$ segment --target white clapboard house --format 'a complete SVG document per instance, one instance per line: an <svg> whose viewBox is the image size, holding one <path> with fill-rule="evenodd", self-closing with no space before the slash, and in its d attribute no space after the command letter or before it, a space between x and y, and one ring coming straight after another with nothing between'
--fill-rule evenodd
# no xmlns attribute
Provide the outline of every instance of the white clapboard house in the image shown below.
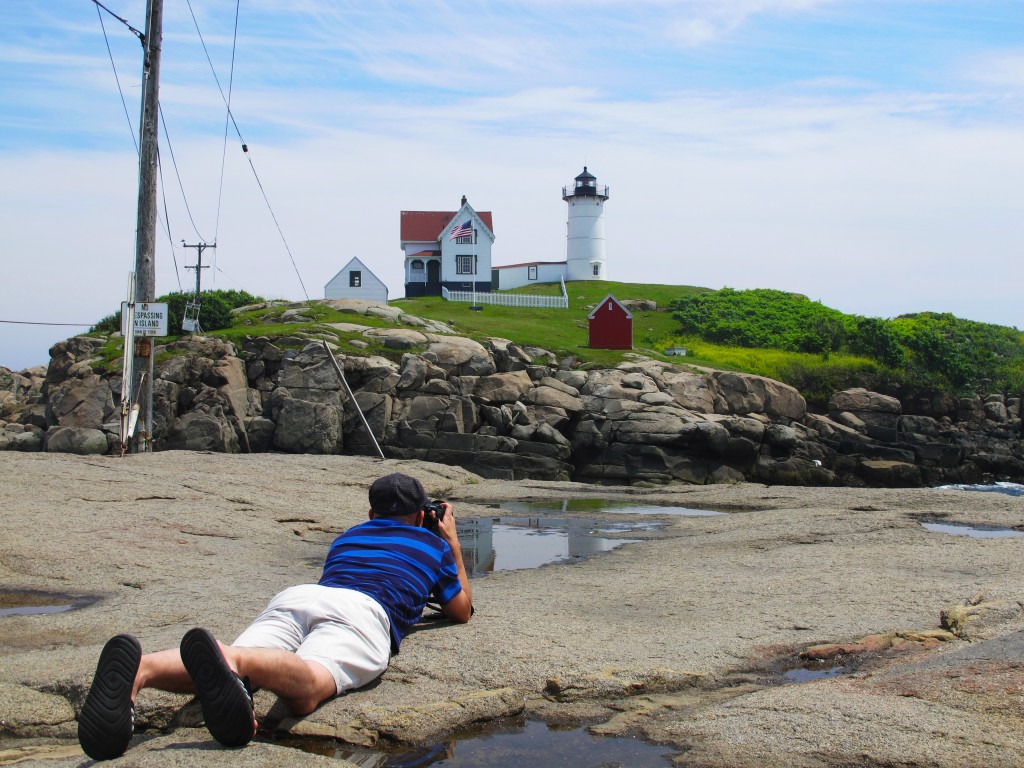
<svg viewBox="0 0 1024 768"><path fill-rule="evenodd" d="M459 211L401 211L400 240L405 256L405 297L440 296L443 288L453 291L491 292L491 253L495 238L491 211L476 212L463 196Z"/></svg>
<svg viewBox="0 0 1024 768"><path fill-rule="evenodd" d="M324 294L326 299L361 299L387 305L388 300L388 287L357 258L353 258L325 285Z"/></svg>

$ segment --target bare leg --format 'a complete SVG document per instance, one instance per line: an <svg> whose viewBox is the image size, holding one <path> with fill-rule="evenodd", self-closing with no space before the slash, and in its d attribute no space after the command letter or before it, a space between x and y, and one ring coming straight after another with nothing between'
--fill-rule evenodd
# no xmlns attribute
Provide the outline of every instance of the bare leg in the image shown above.
<svg viewBox="0 0 1024 768"><path fill-rule="evenodd" d="M268 689L280 697L292 714L299 715L309 714L321 703L337 694L337 685L332 674L321 664L303 659L291 652L285 650L226 646L221 644L222 651L229 666L239 675L248 677L254 687Z"/></svg>
<svg viewBox="0 0 1024 768"><path fill-rule="evenodd" d="M218 643L230 668L242 677L248 677L253 688L266 689L278 695L294 715L310 714L320 703L337 694L336 682L330 672L320 664L304 660L291 652L282 650L230 646ZM132 696L133 702L144 687L179 693L195 693L195 687L182 662L178 648L143 655L135 681Z"/></svg>
<svg viewBox="0 0 1024 768"><path fill-rule="evenodd" d="M179 649L175 648L143 655L140 664L135 680L132 696L133 702L142 688L148 687L171 692L182 693L195 693L195 687L182 662Z"/></svg>

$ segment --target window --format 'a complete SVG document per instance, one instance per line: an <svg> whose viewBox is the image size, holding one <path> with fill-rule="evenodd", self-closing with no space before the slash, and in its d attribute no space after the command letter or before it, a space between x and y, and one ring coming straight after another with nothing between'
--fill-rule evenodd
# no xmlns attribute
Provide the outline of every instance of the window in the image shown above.
<svg viewBox="0 0 1024 768"><path fill-rule="evenodd" d="M472 255L456 255L456 274L476 274L476 257Z"/></svg>
<svg viewBox="0 0 1024 768"><path fill-rule="evenodd" d="M456 244L471 244L477 242L476 237L477 233L474 228L472 236L467 236L459 237L455 239Z"/></svg>
<svg viewBox="0 0 1024 768"><path fill-rule="evenodd" d="M361 271L357 270L352 270L349 274L350 287L354 287L356 288L361 287Z"/></svg>
<svg viewBox="0 0 1024 768"><path fill-rule="evenodd" d="M532 265L528 267L528 280L537 280L537 265Z"/></svg>
<svg viewBox="0 0 1024 768"><path fill-rule="evenodd" d="M600 264L598 263L594 263L593 266L592 270L593 272L593 276L598 277L600 276Z"/></svg>
<svg viewBox="0 0 1024 768"><path fill-rule="evenodd" d="M420 259L414 259L411 263L410 267L412 271L422 271L424 268L424 262Z"/></svg>

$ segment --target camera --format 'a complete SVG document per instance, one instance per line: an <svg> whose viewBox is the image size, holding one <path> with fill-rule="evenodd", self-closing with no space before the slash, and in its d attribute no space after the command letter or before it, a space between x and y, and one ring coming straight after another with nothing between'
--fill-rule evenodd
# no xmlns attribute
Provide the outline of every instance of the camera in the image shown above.
<svg viewBox="0 0 1024 768"><path fill-rule="evenodd" d="M446 511L443 502L438 500L432 500L423 505L424 516L422 527L439 536L439 523L444 517Z"/></svg>

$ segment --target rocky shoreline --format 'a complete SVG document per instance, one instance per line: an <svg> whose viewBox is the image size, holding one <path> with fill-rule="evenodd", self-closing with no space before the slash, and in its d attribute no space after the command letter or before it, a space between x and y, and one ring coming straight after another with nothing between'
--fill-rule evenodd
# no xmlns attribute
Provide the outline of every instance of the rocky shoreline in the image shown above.
<svg viewBox="0 0 1024 768"><path fill-rule="evenodd" d="M230 639L280 587L317 579L320 559L333 535L365 518L367 485L378 475L398 469L420 477L432 495L452 500L460 519L489 518L504 500L603 498L722 511L729 514L690 517L650 511L644 519L660 525L615 551L575 563L494 573L475 580L477 615L468 626L428 623L411 635L379 684L334 700L300 721L287 719L271 695L257 695L257 709L265 736L288 734L360 744L434 742L463 726L518 714L560 722L587 722L598 733L640 735L663 745L689 768L909 766L1010 768L1024 763L1024 592L1019 575L1024 538L983 539L926 531L921 522L935 521L1024 530L1024 498L987 493L908 489L772 487L751 483L646 488L483 478L457 467L406 460L378 460L361 457L169 451L125 458L13 452L1 453L4 536L0 538L0 583L5 593L75 600L76 609L54 614L0 616L0 760L66 768L89 763L74 744L75 719L103 642L113 633L134 631L148 650L176 645L185 629L198 624ZM138 704L138 734L122 765L340 765L333 760L268 742L237 751L218 749L201 727L190 697L145 691ZM844 674L799 685L780 685L782 671L816 658L843 664ZM576 516L602 523L602 513L577 512Z"/></svg>
<svg viewBox="0 0 1024 768"><path fill-rule="evenodd" d="M563 480L622 485L712 484L751 481L785 485L907 487L1024 479L1021 401L998 393L957 399L945 393L842 391L831 396L827 413L812 413L798 391L772 379L724 371L701 371L637 356L613 369L582 368L547 351L494 338L483 344L454 334L441 324L404 315L397 308L362 304L349 308L354 313L390 319L399 326L382 328L356 323L325 324L292 336L250 336L241 349L215 338L191 337L159 347L154 386L154 448L221 452L375 455L376 450L327 353L337 356L375 438L387 457L433 461L462 467L487 478ZM119 371L96 372L103 339L77 337L55 345L46 371L7 372L0 404L0 450L109 454L118 452ZM357 352L371 340L394 352L400 361ZM284 311L285 321L309 320L298 308ZM346 355L336 342L339 331L352 334Z"/></svg>

